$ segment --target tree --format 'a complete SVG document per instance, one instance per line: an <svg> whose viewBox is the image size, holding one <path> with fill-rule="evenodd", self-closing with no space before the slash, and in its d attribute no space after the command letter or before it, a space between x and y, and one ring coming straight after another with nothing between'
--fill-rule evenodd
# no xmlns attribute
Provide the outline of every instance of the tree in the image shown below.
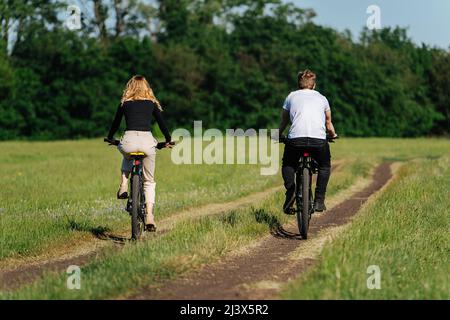
<svg viewBox="0 0 450 320"><path fill-rule="evenodd" d="M440 113L441 116L438 120L437 124L434 128L434 132L440 134L450 134L450 57L450 53L439 50L433 51L433 63L429 74L430 96L436 106L436 110Z"/></svg>
<svg viewBox="0 0 450 320"><path fill-rule="evenodd" d="M34 27L43 27L50 28L59 24L57 17L58 9L62 8L63 3L59 0L24 0L20 1L12 0L4 0L0 5L0 34L6 44L13 48L15 43L21 40L25 30Z"/></svg>
<svg viewBox="0 0 450 320"><path fill-rule="evenodd" d="M21 2L5 0L0 7L0 139L24 138L53 139L100 136L106 133L125 83L133 74L145 74L161 103L170 128L180 126L191 128L193 120L202 120L205 126L219 128L276 128L282 102L289 92L297 89L297 72L308 67L318 74L317 89L327 97L331 104L336 128L340 134L348 136L416 136L448 133L450 125L450 52L416 45L409 39L405 30L398 28L375 31L363 30L360 42L353 42L351 35L312 23L314 12L275 0L161 0L152 2L142 0L79 0L84 20L82 30L68 30L58 19L63 8L60 1L26 0ZM6 52L8 41L10 50Z"/></svg>

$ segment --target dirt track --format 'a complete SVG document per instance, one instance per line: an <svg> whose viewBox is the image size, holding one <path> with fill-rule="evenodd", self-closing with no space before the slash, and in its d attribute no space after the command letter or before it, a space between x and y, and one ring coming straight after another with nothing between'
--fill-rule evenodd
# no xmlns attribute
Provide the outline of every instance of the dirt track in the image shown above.
<svg viewBox="0 0 450 320"><path fill-rule="evenodd" d="M146 288L129 298L136 299L203 299L258 299L273 298L277 290L276 283L283 282L297 275L313 264L315 260L312 256L306 256L290 263L287 257L298 249L298 248L314 241L322 241L320 235L325 231L346 224L358 211L368 198L383 187L392 178L390 164L385 163L378 166L375 170L373 180L370 185L335 207L325 213L314 216L311 222L309 233L309 239L305 241L301 240L295 224L280 226L271 230L271 236L264 239L248 254L230 257L218 263L203 268L183 278L167 282L160 288ZM266 281L261 290L251 286ZM278 281L273 285L274 280Z"/></svg>

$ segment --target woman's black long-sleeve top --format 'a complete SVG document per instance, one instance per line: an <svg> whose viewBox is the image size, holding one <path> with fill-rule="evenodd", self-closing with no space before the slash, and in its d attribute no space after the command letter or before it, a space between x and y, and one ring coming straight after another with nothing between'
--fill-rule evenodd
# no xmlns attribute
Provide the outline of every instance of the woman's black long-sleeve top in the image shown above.
<svg viewBox="0 0 450 320"><path fill-rule="evenodd" d="M119 127L123 116L125 116L126 124L126 130L128 131L132 130L139 131L150 131L152 118L154 118L156 121L167 142L171 142L171 136L162 117L161 112L157 106L151 100L136 100L132 101L127 101L122 104L119 104L112 124L107 137L111 140Z"/></svg>

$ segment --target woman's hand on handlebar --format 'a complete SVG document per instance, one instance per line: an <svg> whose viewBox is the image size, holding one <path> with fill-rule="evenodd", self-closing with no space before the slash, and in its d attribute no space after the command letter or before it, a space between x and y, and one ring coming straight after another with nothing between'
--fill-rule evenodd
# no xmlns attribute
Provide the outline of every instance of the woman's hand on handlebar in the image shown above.
<svg viewBox="0 0 450 320"><path fill-rule="evenodd" d="M166 142L165 144L165 148L172 148L175 144L175 142L169 141L171 142Z"/></svg>
<svg viewBox="0 0 450 320"><path fill-rule="evenodd" d="M168 142L167 141L165 142L161 142L157 143L157 144L156 148L159 149L168 148L172 148L175 144L176 143L172 141Z"/></svg>
<svg viewBox="0 0 450 320"><path fill-rule="evenodd" d="M120 142L119 140L115 140L114 138L105 137L107 138L104 138L104 142L110 143L109 144L109 145L113 145L117 146Z"/></svg>

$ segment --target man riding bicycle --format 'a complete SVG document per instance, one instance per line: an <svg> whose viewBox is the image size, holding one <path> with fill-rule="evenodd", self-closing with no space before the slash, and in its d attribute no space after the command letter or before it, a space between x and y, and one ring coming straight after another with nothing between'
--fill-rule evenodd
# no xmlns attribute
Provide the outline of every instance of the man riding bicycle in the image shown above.
<svg viewBox="0 0 450 320"><path fill-rule="evenodd" d="M322 212L326 210L325 201L326 190L331 171L331 158L329 145L327 139L327 132L331 138L337 137L331 119L331 110L327 98L315 90L316 84L316 76L311 70L306 70L298 73L298 82L299 90L290 93L285 100L282 113L279 129L280 137L290 121L292 124L289 131L282 162L282 174L286 191L286 199L282 209L285 213L289 214L295 200L295 172L300 158L304 151L308 150L313 158L318 164L318 175L315 192L314 205L314 211Z"/></svg>

